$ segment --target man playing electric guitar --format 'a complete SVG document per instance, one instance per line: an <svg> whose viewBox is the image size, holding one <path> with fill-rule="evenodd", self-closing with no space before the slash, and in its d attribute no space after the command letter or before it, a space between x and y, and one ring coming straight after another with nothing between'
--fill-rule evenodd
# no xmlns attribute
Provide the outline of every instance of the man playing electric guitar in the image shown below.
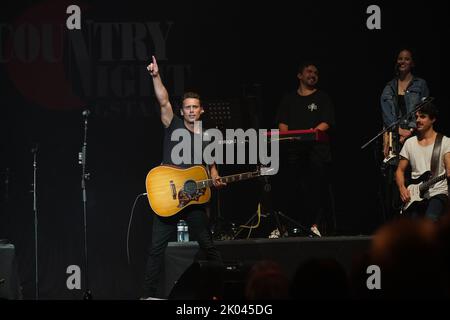
<svg viewBox="0 0 450 320"><path fill-rule="evenodd" d="M433 104L429 103L416 113L417 136L412 137L406 141L400 153L400 159L398 167L396 171L396 182L399 189L400 195L405 207L409 207L407 212L411 217L425 216L436 222L443 213L448 200L448 179L450 176L450 139L436 132L433 127L438 115L437 109ZM413 179L419 179L426 171L431 171L432 176L437 182L426 188L420 188L422 192L419 196L416 194L417 186L405 187L405 171L410 164L412 173L411 174ZM447 175L447 180L438 178L443 175Z"/></svg>
<svg viewBox="0 0 450 320"><path fill-rule="evenodd" d="M214 245L211 233L208 228L208 218L203 205L192 205L184 209L175 216L169 217L162 217L157 215L153 215L152 241L149 251L145 273L144 286L144 297L156 297L161 270L163 266L163 256L168 243L176 233L176 224L181 219L186 220L188 224L190 233L198 242L201 249L205 251L207 260L223 263L219 252ZM194 122L199 120L201 115L204 111L201 104L199 95L192 92L188 92L184 94L181 109L176 111L181 113L182 119L174 115L174 111L170 102L167 90L163 84L160 76L157 62L154 56L152 62L146 67L152 78L153 82L154 91L160 106L161 116L161 120L164 127L163 155L162 164L169 165L174 165L172 158L172 150L179 141L171 141L172 133L178 129L186 130L191 136L192 145L191 152L191 156L188 163L177 164L178 167L187 168L194 166L194 159L198 158L202 159L202 154L194 154L197 152L203 152L194 147L194 136L203 133L194 131ZM216 188L225 185L221 180L215 165L210 165L210 175Z"/></svg>

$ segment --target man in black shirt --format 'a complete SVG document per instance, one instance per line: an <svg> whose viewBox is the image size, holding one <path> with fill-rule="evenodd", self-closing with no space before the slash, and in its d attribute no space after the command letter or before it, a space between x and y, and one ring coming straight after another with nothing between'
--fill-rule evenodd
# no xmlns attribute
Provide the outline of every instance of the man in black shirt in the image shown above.
<svg viewBox="0 0 450 320"><path fill-rule="evenodd" d="M207 260L221 263L221 257L219 252L216 248L213 243L211 232L208 228L208 218L203 205L191 205L176 215L171 217L161 217L154 214L152 234L152 242L149 249L144 282L144 297L155 297L157 294L157 289L163 264L163 258L164 252L170 239L175 237L176 230L176 224L180 218L187 221L191 235L197 240L201 249L205 251ZM152 57L152 62L147 68L152 77L155 93L160 106L161 116L161 121L165 128L163 147L163 164L176 165L180 167L187 168L195 164L194 160L199 157L202 159L202 154L195 154L195 148L191 149L191 155L188 162L179 164L174 162L172 158L171 152L177 142L171 140L172 133L177 129L183 129L188 131L191 136L192 144L196 135L203 133L195 131L199 128L194 127L194 122L199 120L201 115L204 111L201 105L199 95L193 92L189 92L184 94L180 113L183 119L175 116L169 98L168 93L162 82L155 57ZM226 185L219 180L221 179L214 164L209 167L210 171L210 175L213 180L214 186L219 187ZM203 150L196 150L200 152Z"/></svg>
<svg viewBox="0 0 450 320"><path fill-rule="evenodd" d="M291 217L295 217L303 225L309 227L316 235L320 235L317 225L321 216L326 215L324 206L329 194L329 182L327 169L331 161L330 145L325 142L285 142L284 152L280 174L283 181L283 197L288 205L287 209ZM280 132L291 130L300 130L313 129L326 132L335 125L334 116L334 107L328 95L324 92L316 88L319 77L318 68L312 63L307 62L301 65L298 72L299 86L297 91L284 97L278 110L277 121Z"/></svg>

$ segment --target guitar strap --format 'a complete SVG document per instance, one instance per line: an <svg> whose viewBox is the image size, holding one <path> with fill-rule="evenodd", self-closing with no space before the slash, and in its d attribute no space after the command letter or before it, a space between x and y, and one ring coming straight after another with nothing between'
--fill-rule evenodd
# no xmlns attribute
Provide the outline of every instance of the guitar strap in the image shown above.
<svg viewBox="0 0 450 320"><path fill-rule="evenodd" d="M443 136L441 133L438 133L436 137L436 138L433 149L431 161L431 171L432 177L435 177L438 173L440 155L441 145L442 140Z"/></svg>

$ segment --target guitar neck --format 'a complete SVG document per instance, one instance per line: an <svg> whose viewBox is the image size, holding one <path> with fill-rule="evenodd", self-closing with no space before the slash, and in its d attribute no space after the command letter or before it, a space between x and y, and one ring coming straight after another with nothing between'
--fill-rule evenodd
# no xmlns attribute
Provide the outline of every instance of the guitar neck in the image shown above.
<svg viewBox="0 0 450 320"><path fill-rule="evenodd" d="M421 192L422 192L426 190L431 186L436 183L442 180L446 179L446 175L445 173L441 175L433 178L423 183L419 188Z"/></svg>
<svg viewBox="0 0 450 320"><path fill-rule="evenodd" d="M238 174L221 177L221 181L225 183L229 183L234 182L245 180L257 177L261 174L258 170L254 172L249 172ZM209 179L205 180L199 181L197 183L197 187L199 188L212 187L213 185L213 179Z"/></svg>

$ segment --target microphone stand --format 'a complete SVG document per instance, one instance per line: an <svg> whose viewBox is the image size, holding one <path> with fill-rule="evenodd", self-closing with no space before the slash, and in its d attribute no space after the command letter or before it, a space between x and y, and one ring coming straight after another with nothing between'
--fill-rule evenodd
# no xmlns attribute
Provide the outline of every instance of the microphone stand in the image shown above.
<svg viewBox="0 0 450 320"><path fill-rule="evenodd" d="M223 228L223 223L224 223L221 212L221 206L220 189L216 189L216 193L217 197L216 202L217 200L216 206L217 204L217 213L215 231L214 229L215 234L219 234L221 236L222 231L224 231L220 229ZM217 163L215 163L217 171L219 172L219 164ZM219 130L218 126L216 124L215 128Z"/></svg>
<svg viewBox="0 0 450 320"><path fill-rule="evenodd" d="M38 222L37 199L37 160L38 144L36 144L31 151L33 154L33 181L32 185L33 189L33 201L34 223L34 231L35 253L35 299L38 300L39 298L39 285L38 262Z"/></svg>
<svg viewBox="0 0 450 320"><path fill-rule="evenodd" d="M414 114L426 105L433 101L435 97L428 97L423 100L423 101L416 105L416 107L411 111L405 114L404 116L400 117L395 121L389 125L389 126L382 130L375 136L362 146L361 145L361 150L364 149L375 140L386 132L397 126L402 120L406 119L413 114Z"/></svg>
<svg viewBox="0 0 450 320"><path fill-rule="evenodd" d="M85 285L86 289L83 298L85 300L92 300L92 296L91 292L89 288L88 263L88 253L87 230L87 202L86 185L86 181L89 180L89 173L86 172L87 146L87 137L88 121L89 109L82 112L84 119L84 139L82 149L78 156L79 163L82 167L81 183L82 193L83 210L84 224L84 246L85 268L85 273L84 271L85 279Z"/></svg>

